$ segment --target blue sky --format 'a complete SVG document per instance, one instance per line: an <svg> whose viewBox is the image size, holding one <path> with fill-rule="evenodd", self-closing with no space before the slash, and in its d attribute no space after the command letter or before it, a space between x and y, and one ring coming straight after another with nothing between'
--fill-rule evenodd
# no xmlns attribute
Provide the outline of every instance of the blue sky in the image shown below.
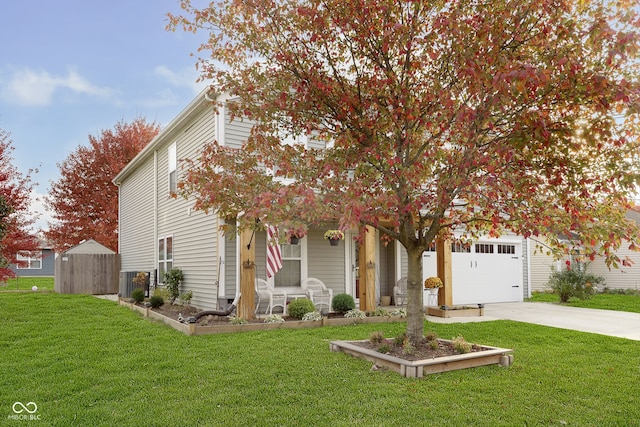
<svg viewBox="0 0 640 427"><path fill-rule="evenodd" d="M18 1L2 1L0 9L0 127L12 135L14 164L22 172L35 168L39 169L33 180L38 183L36 198L47 192L51 181L60 178L57 165L80 145L88 145L88 135L99 136L103 129L110 129L121 119L128 122L140 117L165 125L183 109L203 87L204 83L197 84L196 58L191 55L206 35L166 31L167 12L179 13L179 0L22 0ZM36 226L46 226L47 217L40 202L33 201L33 210L43 214Z"/></svg>

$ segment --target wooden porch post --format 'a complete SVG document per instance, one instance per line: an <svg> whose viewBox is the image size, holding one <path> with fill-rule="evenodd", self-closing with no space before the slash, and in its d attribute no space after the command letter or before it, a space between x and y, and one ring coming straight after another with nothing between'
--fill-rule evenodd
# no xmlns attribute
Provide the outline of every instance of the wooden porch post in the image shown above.
<svg viewBox="0 0 640 427"><path fill-rule="evenodd" d="M375 310L376 304L375 271L376 273L375 250L375 228L367 225L364 235L364 251L360 251L360 289L360 310L367 311Z"/></svg>
<svg viewBox="0 0 640 427"><path fill-rule="evenodd" d="M436 239L437 263L437 275L442 281L444 286L438 291L438 305L441 306L443 305L452 306L452 270L451 241L443 239Z"/></svg>
<svg viewBox="0 0 640 427"><path fill-rule="evenodd" d="M253 235L254 230L242 230L240 236L240 242L241 246L240 255L240 289L241 297L237 309L237 316L249 320L255 319L255 247L256 243Z"/></svg>

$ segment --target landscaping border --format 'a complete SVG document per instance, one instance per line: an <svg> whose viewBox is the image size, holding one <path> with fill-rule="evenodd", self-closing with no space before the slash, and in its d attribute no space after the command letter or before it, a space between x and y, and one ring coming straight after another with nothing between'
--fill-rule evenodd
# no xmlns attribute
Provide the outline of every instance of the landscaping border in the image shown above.
<svg viewBox="0 0 640 427"><path fill-rule="evenodd" d="M119 305L126 307L141 314L143 317L147 317L158 320L187 335L205 335L223 333L228 333L283 329L315 328L325 326L342 326L355 324L372 323L382 323L401 322L406 321L406 318L397 316L383 316L367 317L363 319L351 318L331 318L323 317L323 319L318 321L288 321L280 323L251 323L235 325L231 324L207 326L203 325L182 323L154 311L150 308L140 306L119 298Z"/></svg>
<svg viewBox="0 0 640 427"><path fill-rule="evenodd" d="M426 374L431 374L469 368L496 364L505 367L512 366L514 357L512 349L487 346L480 346L481 351L429 359L410 361L351 344L355 342L366 342L367 340L359 341L330 341L330 350L334 352L343 352L347 354L374 362L376 366L386 368L408 378L421 378ZM450 340L438 339L442 342L451 342Z"/></svg>
<svg viewBox="0 0 640 427"><path fill-rule="evenodd" d="M449 307L445 308L441 307L436 307L429 306L427 309L427 314L433 316L444 318L463 317L469 317L484 316L484 307Z"/></svg>

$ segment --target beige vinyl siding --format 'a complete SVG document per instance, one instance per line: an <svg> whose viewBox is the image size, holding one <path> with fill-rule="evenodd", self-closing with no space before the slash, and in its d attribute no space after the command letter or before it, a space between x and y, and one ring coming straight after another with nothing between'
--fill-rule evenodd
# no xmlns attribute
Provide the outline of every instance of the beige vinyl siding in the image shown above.
<svg viewBox="0 0 640 427"><path fill-rule="evenodd" d="M400 244L399 244L401 251L401 264L400 269L401 273L400 277L403 277L408 275L408 254L405 247Z"/></svg>
<svg viewBox="0 0 640 427"><path fill-rule="evenodd" d="M307 265L308 277L314 277L319 279L324 282L327 287L333 290L333 294L346 293L345 260L345 251L347 247L345 240L340 241L339 246L332 246L323 238L324 230L311 230L307 236Z"/></svg>
<svg viewBox="0 0 640 427"><path fill-rule="evenodd" d="M255 233L252 244L256 243L255 244L255 274L257 278L267 279L266 274L266 250L267 246L266 239L266 232L260 231Z"/></svg>
<svg viewBox="0 0 640 427"><path fill-rule="evenodd" d="M317 135L312 135L308 137L307 143L307 147L311 149L317 149L324 150L326 145L325 141L318 138Z"/></svg>
<svg viewBox="0 0 640 427"><path fill-rule="evenodd" d="M154 271L155 265L154 212L153 161L152 157L144 162L136 171L135 175L124 181L120 187L119 194L120 211L119 216L119 252L121 256L121 271Z"/></svg>
<svg viewBox="0 0 640 427"><path fill-rule="evenodd" d="M522 267L523 283L523 297L528 297L530 294L530 289L528 269L528 262L529 250L526 239L522 239L521 245L522 251L522 262L523 268Z"/></svg>
<svg viewBox="0 0 640 427"><path fill-rule="evenodd" d="M613 268L609 269L606 265L603 258L598 258L589 264L587 269L591 273L599 275L604 277L606 282L604 286L614 289L640 289L640 252L631 251L628 247L630 242L624 241L616 253L622 259L628 257L634 262L630 267L619 264L619 268Z"/></svg>
<svg viewBox="0 0 640 427"><path fill-rule="evenodd" d="M224 141L225 146L236 148L241 148L243 143L248 139L252 127L255 122L249 120L237 117L232 122L230 117L229 110L225 107L225 118Z"/></svg>
<svg viewBox="0 0 640 427"><path fill-rule="evenodd" d="M224 296L228 299L234 298L238 287L237 284L237 252L238 236L231 233L225 234L225 262L224 266L225 284Z"/></svg>
<svg viewBox="0 0 640 427"><path fill-rule="evenodd" d="M192 304L203 309L217 309L218 233L218 219L214 213L207 214L193 209L193 200L186 200L181 197L171 198L169 190L168 168L169 164L168 147L176 141L178 162L177 181L183 180L187 164L184 159L197 159L205 143L212 141L215 137L215 115L211 108L204 108L192 119L184 130L173 138L169 138L158 146L157 157L158 221L158 238L173 236L173 266L183 270L184 281L179 292L193 291ZM157 247L155 251L157 257Z"/></svg>
<svg viewBox="0 0 640 427"><path fill-rule="evenodd" d="M555 260L549 249L546 245L547 243L543 237L537 240L528 239L529 275L530 279L529 286L531 292L538 291L549 291L548 282L550 276L554 268L558 268L562 261Z"/></svg>

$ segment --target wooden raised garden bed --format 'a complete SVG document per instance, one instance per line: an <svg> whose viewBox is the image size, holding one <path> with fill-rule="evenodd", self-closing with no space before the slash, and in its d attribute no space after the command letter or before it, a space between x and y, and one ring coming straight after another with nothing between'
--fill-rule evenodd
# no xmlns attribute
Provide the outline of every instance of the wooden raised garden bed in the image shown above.
<svg viewBox="0 0 640 427"><path fill-rule="evenodd" d="M373 350L364 348L347 341L331 341L330 346L331 351L347 353L355 357L362 358L375 363L377 367L386 368L408 378L420 378L427 374L431 374L495 364L506 367L510 366L513 362L513 350L487 346L480 346L480 351L422 360L410 361ZM438 340L448 342L450 340Z"/></svg>
<svg viewBox="0 0 640 427"><path fill-rule="evenodd" d="M427 309L427 314L433 316L445 318L458 317L465 317L484 316L484 306L477 307L469 306L447 306L435 307L429 306Z"/></svg>

